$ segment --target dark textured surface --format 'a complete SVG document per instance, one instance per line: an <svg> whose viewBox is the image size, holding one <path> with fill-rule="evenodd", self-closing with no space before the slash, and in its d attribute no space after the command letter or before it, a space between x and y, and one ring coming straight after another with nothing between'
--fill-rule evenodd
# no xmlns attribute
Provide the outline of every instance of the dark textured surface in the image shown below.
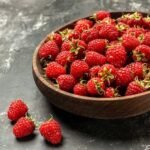
<svg viewBox="0 0 150 150"><path fill-rule="evenodd" d="M46 150L50 149L71 150L100 150L98 149L107 150L146 150L150 149L150 119L149 114L130 119L113 121L95 120L77 117L57 109L51 106L38 90L35 85L32 76L31 68L32 54L36 46L45 35L55 28L67 22L77 18L86 16L94 11L99 9L118 10L137 10L147 12L149 12L150 1L146 0L142 1L138 0L133 1L131 0L126 1L112 0L42 0L44 1L37 0L0 0L0 150L6 150L10 149L15 150ZM50 112L61 122L64 138L62 145L55 147L46 143L40 135L36 133L35 135L29 138L19 141L14 138L11 131L13 127L7 119L6 114L7 107L11 100L18 97L23 98L28 105L31 113L37 120L42 121L49 117Z"/></svg>

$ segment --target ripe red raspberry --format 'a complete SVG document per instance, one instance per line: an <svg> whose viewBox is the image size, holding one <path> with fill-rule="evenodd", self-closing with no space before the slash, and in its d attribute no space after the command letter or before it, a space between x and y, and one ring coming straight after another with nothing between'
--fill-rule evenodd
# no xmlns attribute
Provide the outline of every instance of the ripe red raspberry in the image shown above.
<svg viewBox="0 0 150 150"><path fill-rule="evenodd" d="M61 75L57 78L57 82L59 86L60 89L66 91L68 91L69 92L70 90L71 92L76 82L73 76L71 75L64 74L66 75Z"/></svg>
<svg viewBox="0 0 150 150"><path fill-rule="evenodd" d="M144 28L136 27L131 27L133 28L129 28L126 32L126 34L128 34L136 37L136 38L140 36L141 34L145 34L146 30Z"/></svg>
<svg viewBox="0 0 150 150"><path fill-rule="evenodd" d="M133 50L133 57L134 61L148 62L150 59L150 47L146 45L142 44L142 45L137 46L139 47L135 47L137 48Z"/></svg>
<svg viewBox="0 0 150 150"><path fill-rule="evenodd" d="M89 94L93 96L95 96L102 95L100 96L104 95L105 89L105 85L102 79L101 79L97 77L93 78L91 78L87 83L87 89Z"/></svg>
<svg viewBox="0 0 150 150"><path fill-rule="evenodd" d="M51 40L55 41L58 46L61 47L62 41L62 36L60 34L56 33L52 33L48 35L48 40L49 40L53 41Z"/></svg>
<svg viewBox="0 0 150 150"><path fill-rule="evenodd" d="M57 145L55 144L60 144L62 140L62 136L61 127L59 123L60 122L55 121L57 120L51 119L47 121L42 123L40 126L39 130L41 134L46 140L52 144Z"/></svg>
<svg viewBox="0 0 150 150"><path fill-rule="evenodd" d="M86 96L88 95L87 88L86 84L77 83L74 87L73 89L73 93L77 95Z"/></svg>
<svg viewBox="0 0 150 150"><path fill-rule="evenodd" d="M103 54L107 44L107 41L103 39L96 39L94 40L93 40L88 43L88 47L87 50L89 51L93 51Z"/></svg>
<svg viewBox="0 0 150 150"><path fill-rule="evenodd" d="M73 39L79 39L80 37L80 33L74 31L74 30L66 28L66 30L65 28L62 32L61 30L60 33L62 37L63 40L65 41L70 40L71 41Z"/></svg>
<svg viewBox="0 0 150 150"><path fill-rule="evenodd" d="M84 23L85 24L76 24L75 29L74 27L74 31L81 34L84 30L88 30L90 28L89 25Z"/></svg>
<svg viewBox="0 0 150 150"><path fill-rule="evenodd" d="M115 19L113 19L109 17L105 18L100 22L103 24L110 24L115 25L116 23L115 24Z"/></svg>
<svg viewBox="0 0 150 150"><path fill-rule="evenodd" d="M121 22L119 22L116 26L119 32L119 35L122 36L127 30L128 28L129 30L129 25L125 24Z"/></svg>
<svg viewBox="0 0 150 150"><path fill-rule="evenodd" d="M108 87L110 88L106 88L104 97L110 98L115 97L116 97L120 96L117 89L113 88L114 87Z"/></svg>
<svg viewBox="0 0 150 150"><path fill-rule="evenodd" d="M144 17L143 20L143 24L145 28L150 29L150 17L148 16L146 17Z"/></svg>
<svg viewBox="0 0 150 150"><path fill-rule="evenodd" d="M130 52L131 51L137 47L139 44L140 46L140 44L139 40L135 37L131 35L127 34L124 34L122 37L122 44L126 49L126 50Z"/></svg>
<svg viewBox="0 0 150 150"><path fill-rule="evenodd" d="M104 65L100 67L98 74L98 75L102 80L103 78L103 81L109 85L114 81L115 81L116 77L116 69L113 65L109 64L104 64Z"/></svg>
<svg viewBox="0 0 150 150"><path fill-rule="evenodd" d="M141 26L143 23L142 18L142 14L137 12L130 14L129 13L124 15L120 18L116 19L119 21L117 22L122 22L126 24L127 24L132 27L135 26Z"/></svg>
<svg viewBox="0 0 150 150"><path fill-rule="evenodd" d="M97 66L93 66L91 69L90 67L89 74L91 78L94 77L98 77L98 72L101 67L98 65Z"/></svg>
<svg viewBox="0 0 150 150"><path fill-rule="evenodd" d="M85 42L81 40L74 40L72 41L67 41L62 44L61 51L69 51L75 55L77 55L79 58L83 56L84 54L84 52L87 48L87 46Z"/></svg>
<svg viewBox="0 0 150 150"><path fill-rule="evenodd" d="M39 58L47 58L49 56L53 57L52 58L52 59L56 59L55 58L59 52L59 49L56 43L54 42L56 41L49 41L45 43L40 47L38 54Z"/></svg>
<svg viewBox="0 0 150 150"><path fill-rule="evenodd" d="M28 110L28 108L26 104L20 99L16 100L14 100L10 105L7 112L8 118L12 121L16 121L20 118L26 115L26 114Z"/></svg>
<svg viewBox="0 0 150 150"><path fill-rule="evenodd" d="M105 19L103 18L111 17L111 15L108 11L102 10L101 11L97 11L94 15L93 13L93 19L94 17L96 21L101 20Z"/></svg>
<svg viewBox="0 0 150 150"><path fill-rule="evenodd" d="M120 45L114 45L110 47L109 47L106 52L106 56L107 62L108 62L118 68L119 68L125 65L127 57L127 55L126 51L124 47Z"/></svg>
<svg viewBox="0 0 150 150"><path fill-rule="evenodd" d="M71 51L64 51L60 52L57 56L55 60L56 62L63 66L65 66L69 63L73 62L75 60L75 56L71 53L69 52Z"/></svg>
<svg viewBox="0 0 150 150"><path fill-rule="evenodd" d="M83 31L81 35L81 39L87 43L95 39L98 39L99 37L99 31L94 28L91 28L91 29Z"/></svg>
<svg viewBox="0 0 150 150"><path fill-rule="evenodd" d="M115 40L119 37L119 33L118 30L115 25L108 24L104 24L106 25L103 25L99 32L100 39L101 38L105 38L111 41Z"/></svg>
<svg viewBox="0 0 150 150"><path fill-rule="evenodd" d="M144 84L143 86L142 82L138 81L133 81L131 82L130 82L127 88L125 95L127 96L128 95L132 95L144 92L145 91Z"/></svg>
<svg viewBox="0 0 150 150"><path fill-rule="evenodd" d="M88 24L90 28L91 27L93 26L93 22L91 20L85 19L81 19L77 21L76 24L76 25L81 24Z"/></svg>
<svg viewBox="0 0 150 150"><path fill-rule="evenodd" d="M129 68L125 67L126 68L122 68L117 71L116 76L116 82L117 86L121 86L125 87L128 86L128 85L132 80L133 82L134 76Z"/></svg>
<svg viewBox="0 0 150 150"><path fill-rule="evenodd" d="M89 72L89 67L87 63L81 60L76 60L72 63L71 67L70 74L74 76L75 78L79 78L83 77L84 74Z"/></svg>
<svg viewBox="0 0 150 150"><path fill-rule="evenodd" d="M61 51L70 51L71 47L71 41L68 40L63 42L61 47Z"/></svg>
<svg viewBox="0 0 150 150"><path fill-rule="evenodd" d="M66 74L66 72L65 68L56 62L51 62L47 65L46 70L46 76L49 78L57 78L59 75Z"/></svg>
<svg viewBox="0 0 150 150"><path fill-rule="evenodd" d="M102 65L106 63L106 57L105 56L93 51L89 51L86 53L85 62L91 67L97 65Z"/></svg>
<svg viewBox="0 0 150 150"><path fill-rule="evenodd" d="M146 64L144 64L140 62L135 62L133 63L128 64L130 65L125 66L130 69L134 76L135 77L133 78L138 77L138 79L143 79L147 71L147 67Z"/></svg>
<svg viewBox="0 0 150 150"><path fill-rule="evenodd" d="M13 134L14 134L16 138L22 138L30 135L34 132L35 128L35 125L33 121L29 118L25 117L21 117L14 126L13 129Z"/></svg>
<svg viewBox="0 0 150 150"><path fill-rule="evenodd" d="M139 38L142 44L149 46L150 46L150 32L147 32L147 33L140 35Z"/></svg>
<svg viewBox="0 0 150 150"><path fill-rule="evenodd" d="M101 30L101 28L107 23L97 22L96 22L93 27L95 29L99 31Z"/></svg>

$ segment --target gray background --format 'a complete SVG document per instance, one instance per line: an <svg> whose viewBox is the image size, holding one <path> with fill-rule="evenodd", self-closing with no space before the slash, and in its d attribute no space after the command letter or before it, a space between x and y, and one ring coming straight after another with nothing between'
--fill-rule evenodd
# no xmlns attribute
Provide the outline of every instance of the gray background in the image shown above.
<svg viewBox="0 0 150 150"><path fill-rule="evenodd" d="M54 29L76 18L83 17L100 9L106 9L115 11L120 10L120 11L127 10L137 10L147 12L149 12L150 0L134 0L136 1L130 0L79 0L0 0L0 150L45 150L51 149L70 150L144 150L148 150L150 142L150 114L145 114L141 116L124 120L110 121L88 119L75 116L57 109L49 104L48 102L39 91L35 85L32 76L31 67L32 55L36 46L45 35ZM17 98L23 98L30 108L30 112L39 122L47 119L51 113L61 122L64 138L63 143L59 146L55 147L45 142L41 136L37 132L29 138L19 141L14 138L12 132L12 126L8 120L7 121L6 112L7 108L11 100Z"/></svg>

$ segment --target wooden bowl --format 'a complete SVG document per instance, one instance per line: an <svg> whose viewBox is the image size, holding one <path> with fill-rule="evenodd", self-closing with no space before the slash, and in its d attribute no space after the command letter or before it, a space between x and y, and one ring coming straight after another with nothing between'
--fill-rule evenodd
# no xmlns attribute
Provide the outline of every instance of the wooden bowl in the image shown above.
<svg viewBox="0 0 150 150"><path fill-rule="evenodd" d="M100 98L92 97L80 96L76 95L66 92L54 87L51 83L50 80L46 79L43 75L43 71L40 64L38 56L38 52L39 48L47 38L46 36L45 39L39 44L34 53L33 56L32 66L33 74L34 79L37 86L40 90L47 98L52 104L59 108L77 115L83 116L91 118L104 119L110 119L125 118L138 115L149 111L150 109L150 91L145 92L143 93L130 96L119 97L113 98ZM77 20L76 20L72 22L65 25L65 26L61 27L54 31L55 32L62 30L65 28L69 28L72 27ZM112 12L112 13L113 19L122 15L122 12ZM148 14L143 13L144 17ZM90 16L86 17L87 18Z"/></svg>

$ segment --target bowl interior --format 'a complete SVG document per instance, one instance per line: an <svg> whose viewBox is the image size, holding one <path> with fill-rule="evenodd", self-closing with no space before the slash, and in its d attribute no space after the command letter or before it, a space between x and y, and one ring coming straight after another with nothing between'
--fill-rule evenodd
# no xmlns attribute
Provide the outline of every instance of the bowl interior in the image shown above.
<svg viewBox="0 0 150 150"><path fill-rule="evenodd" d="M38 51L41 46L45 41L46 43L47 37L47 35L40 43L36 49L33 55L33 60L32 64L34 72L35 72L36 76L38 76L40 81L48 87L46 88L51 88L51 89L64 95L66 95L70 97L74 97L80 100L89 101L115 101L113 100L117 101L131 99L132 101L132 99L137 97L141 97L145 95L149 95L150 93L150 91L148 91L138 94L129 96L125 96L112 98L103 98L95 97L81 96L77 95L67 92L64 91L54 87L52 82L48 79L45 77L44 76L44 72L40 64L40 62L38 56ZM74 21L68 23L65 25L59 28L58 28L52 32L58 32L64 30L66 28L73 28L73 27L75 23L78 19L74 20ZM113 12L111 13L112 17L113 18L117 18L121 16L122 14L131 13L133 12ZM143 16L147 16L149 14L143 13L142 12ZM90 18L89 17L91 16L88 16L84 18ZM83 19L83 18L79 18L79 19Z"/></svg>

